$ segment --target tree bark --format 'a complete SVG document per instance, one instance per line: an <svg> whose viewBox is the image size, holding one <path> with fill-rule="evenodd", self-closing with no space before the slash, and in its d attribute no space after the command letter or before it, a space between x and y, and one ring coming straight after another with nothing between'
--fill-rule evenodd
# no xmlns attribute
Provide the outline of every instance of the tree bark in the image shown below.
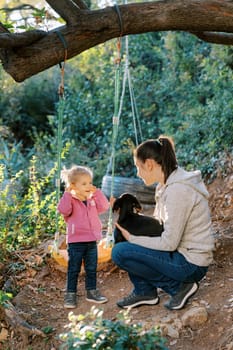
<svg viewBox="0 0 233 350"><path fill-rule="evenodd" d="M168 0L146 3L129 4L116 7L107 7L103 9L94 11L83 9L84 6L81 0L72 1L72 2L61 0L48 0L47 2L66 20L67 24L63 26L44 34L42 38L38 35L32 44L29 40L27 44L23 43L21 47L17 47L17 40L13 40L15 44L11 43L8 48L0 49L0 56L4 69L13 77L15 81L20 82L64 60L64 39L68 46L67 55L67 59L71 58L90 48L114 38L120 35L128 35L144 33L154 31L186 31L196 35L203 40L211 42L233 44L233 37L227 33L233 33L233 1L227 0ZM0 47L2 47L1 42L1 35L5 35L0 30ZM60 5L64 3L65 7ZM25 32L24 35L29 35Z"/></svg>
<svg viewBox="0 0 233 350"><path fill-rule="evenodd" d="M32 31L21 33L12 33L14 34L7 32L3 33L3 31L0 35L0 40L1 48L5 48L14 47L12 48L22 47L26 45L31 45L29 44L34 43L38 40L46 35L46 32L39 30L34 30L36 31Z"/></svg>

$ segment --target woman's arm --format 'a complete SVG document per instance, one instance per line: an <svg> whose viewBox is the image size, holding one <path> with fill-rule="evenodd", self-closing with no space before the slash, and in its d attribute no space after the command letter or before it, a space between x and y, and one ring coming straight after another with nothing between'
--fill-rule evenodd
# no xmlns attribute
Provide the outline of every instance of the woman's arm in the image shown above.
<svg viewBox="0 0 233 350"><path fill-rule="evenodd" d="M195 204L196 196L196 192L188 186L181 184L177 183L167 187L164 194L165 198L163 205L164 205L163 209L164 217L162 218L164 227L161 237L157 237L135 236L126 232L122 232L127 238L129 242L153 249L167 251L175 251L179 245L183 235L185 231L185 228Z"/></svg>

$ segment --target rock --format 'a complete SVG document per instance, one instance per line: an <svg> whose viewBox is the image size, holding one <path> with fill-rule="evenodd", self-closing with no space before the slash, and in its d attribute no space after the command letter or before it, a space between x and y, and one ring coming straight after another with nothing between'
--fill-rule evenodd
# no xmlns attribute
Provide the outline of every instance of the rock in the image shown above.
<svg viewBox="0 0 233 350"><path fill-rule="evenodd" d="M167 327L167 335L172 338L178 339L179 337L179 332L176 328L171 325L168 324Z"/></svg>
<svg viewBox="0 0 233 350"><path fill-rule="evenodd" d="M202 306L198 307L195 307L187 311L182 315L181 319L184 326L188 326L192 328L191 329L195 330L199 328L202 324L206 322L208 318L208 314L206 308Z"/></svg>
<svg viewBox="0 0 233 350"><path fill-rule="evenodd" d="M179 337L179 332L173 325L169 324L160 324L160 328L162 335L162 336L166 337L168 336L172 338L178 339Z"/></svg>
<svg viewBox="0 0 233 350"><path fill-rule="evenodd" d="M181 331L183 327L183 325L180 319L176 318L174 321L173 326L179 331Z"/></svg>

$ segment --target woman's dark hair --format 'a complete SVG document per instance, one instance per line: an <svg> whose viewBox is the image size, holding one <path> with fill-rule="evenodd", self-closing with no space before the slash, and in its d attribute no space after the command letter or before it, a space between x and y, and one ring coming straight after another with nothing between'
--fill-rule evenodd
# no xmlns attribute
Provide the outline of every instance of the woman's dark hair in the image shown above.
<svg viewBox="0 0 233 350"><path fill-rule="evenodd" d="M139 160L145 163L146 159L154 159L157 163L161 165L163 173L164 173L165 181L166 182L169 176L178 166L175 151L173 140L170 137L161 135L158 139L151 139L144 142L139 145L134 151L134 157Z"/></svg>

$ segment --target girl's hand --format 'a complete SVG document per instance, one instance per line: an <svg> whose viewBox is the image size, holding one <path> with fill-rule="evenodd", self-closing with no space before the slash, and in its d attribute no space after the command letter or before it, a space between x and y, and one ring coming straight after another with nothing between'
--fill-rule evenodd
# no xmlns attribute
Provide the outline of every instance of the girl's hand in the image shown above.
<svg viewBox="0 0 233 350"><path fill-rule="evenodd" d="M117 223L115 223L116 227L120 230L122 234L127 241L129 240L130 233L125 229L122 227Z"/></svg>
<svg viewBox="0 0 233 350"><path fill-rule="evenodd" d="M90 188L90 192L95 193L97 189L97 187L93 185L91 185Z"/></svg>
<svg viewBox="0 0 233 350"><path fill-rule="evenodd" d="M72 185L71 185L65 188L66 193L67 192L70 192L71 194L72 189Z"/></svg>
<svg viewBox="0 0 233 350"><path fill-rule="evenodd" d="M86 200L86 197L81 194L76 186L72 185L70 185L70 186L66 188L66 191L71 193L72 197L77 199L82 200L80 201Z"/></svg>

